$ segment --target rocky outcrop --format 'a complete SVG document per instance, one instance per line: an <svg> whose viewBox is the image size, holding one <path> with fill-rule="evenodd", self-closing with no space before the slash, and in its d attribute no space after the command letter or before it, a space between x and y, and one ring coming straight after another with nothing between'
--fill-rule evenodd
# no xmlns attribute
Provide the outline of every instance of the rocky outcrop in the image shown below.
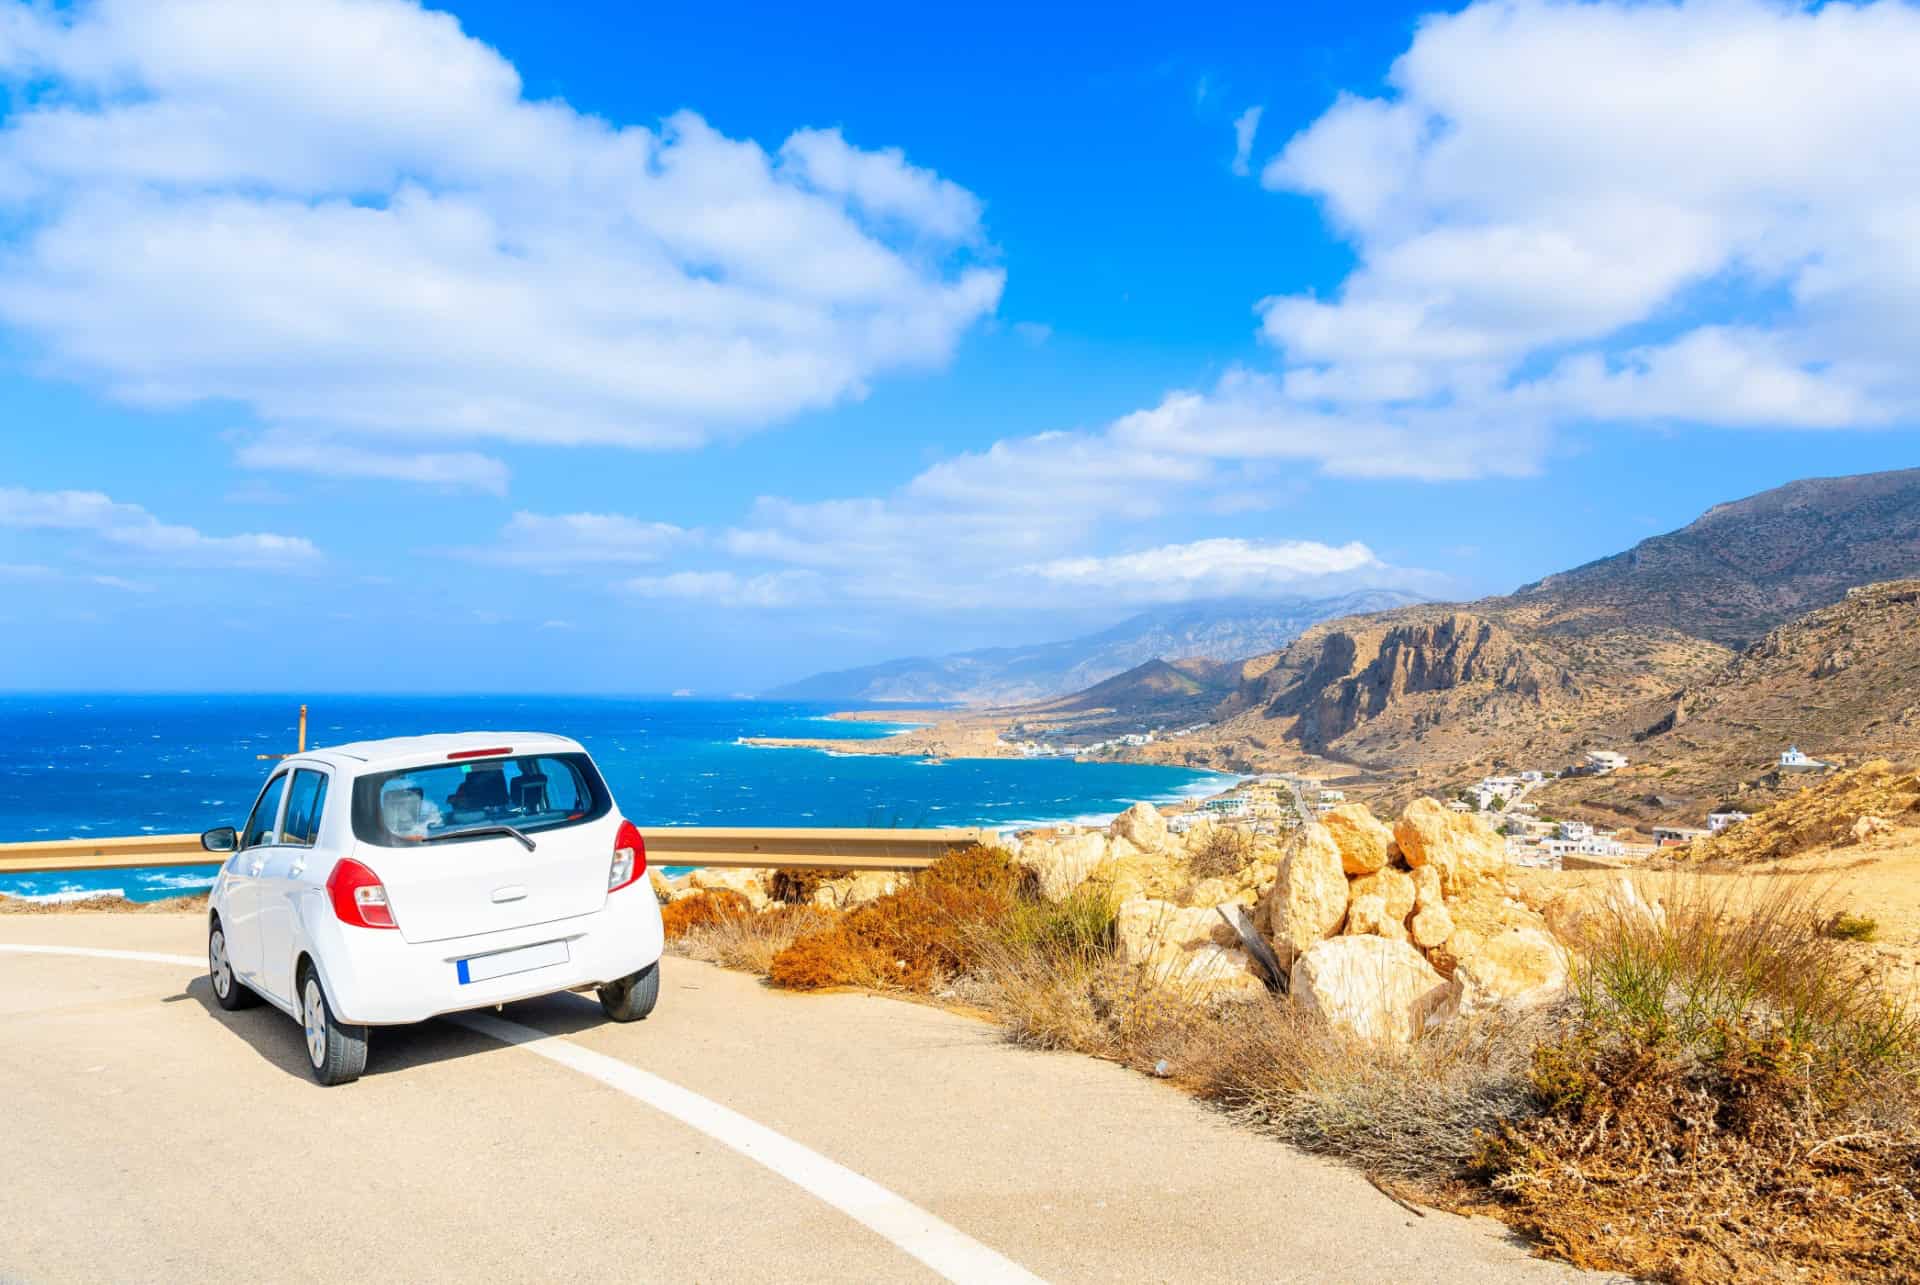
<svg viewBox="0 0 1920 1285"><path fill-rule="evenodd" d="M1169 832L1165 820L1151 803L1141 802L1126 809L1110 824L1110 833L1113 837L1125 839L1144 852L1165 851L1169 845Z"/></svg>
<svg viewBox="0 0 1920 1285"><path fill-rule="evenodd" d="M1277 879L1267 899L1267 932L1282 967L1288 967L1303 951L1338 932L1348 912L1349 891L1341 851L1328 827L1311 822L1300 828L1287 855L1281 861Z"/></svg>
<svg viewBox="0 0 1920 1285"><path fill-rule="evenodd" d="M1374 818L1363 804L1350 803L1338 806L1323 814L1320 820L1332 833L1341 851L1345 872L1350 875L1366 875L1381 869L1388 864L1395 837L1386 825Z"/></svg>
<svg viewBox="0 0 1920 1285"><path fill-rule="evenodd" d="M1395 839L1410 868L1432 866L1438 871L1443 893L1448 895L1500 871L1506 864L1504 840L1475 815L1454 813L1433 799L1424 798L1413 801L1393 827Z"/></svg>
<svg viewBox="0 0 1920 1285"><path fill-rule="evenodd" d="M1405 1042L1416 1037L1453 994L1449 982L1409 943L1376 936L1344 936L1316 943L1300 955L1291 968L1291 993L1297 1006L1359 1037Z"/></svg>
<svg viewBox="0 0 1920 1285"><path fill-rule="evenodd" d="M1515 927L1480 942L1478 947L1458 960L1456 978L1465 984L1468 1000L1462 1006L1464 1011L1493 1005L1526 1006L1553 1000L1566 991L1569 957L1566 949L1544 930L1531 927Z"/></svg>

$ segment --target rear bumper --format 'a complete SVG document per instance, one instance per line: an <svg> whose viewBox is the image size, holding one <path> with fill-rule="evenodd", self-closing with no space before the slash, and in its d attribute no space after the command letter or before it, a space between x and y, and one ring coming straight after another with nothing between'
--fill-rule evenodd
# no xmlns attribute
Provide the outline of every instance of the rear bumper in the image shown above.
<svg viewBox="0 0 1920 1285"><path fill-rule="evenodd" d="M337 1018L351 1024L384 1025L418 1022L445 1013L490 1006L617 980L659 960L664 946L658 903L645 880L608 897L601 909L586 915L508 930L428 943L407 943L397 932L345 926L328 914L313 916L310 948ZM557 941L567 943L567 961L481 981L460 982L458 960Z"/></svg>

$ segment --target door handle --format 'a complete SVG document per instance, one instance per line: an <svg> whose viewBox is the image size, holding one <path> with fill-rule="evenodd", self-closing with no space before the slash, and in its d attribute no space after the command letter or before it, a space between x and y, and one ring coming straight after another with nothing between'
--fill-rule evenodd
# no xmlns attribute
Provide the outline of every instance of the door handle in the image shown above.
<svg viewBox="0 0 1920 1285"><path fill-rule="evenodd" d="M305 861L294 863L289 869L289 875L292 877L297 877L304 873L305 865Z"/></svg>
<svg viewBox="0 0 1920 1285"><path fill-rule="evenodd" d="M257 860L250 864L248 871L250 875L257 876L261 873L265 861Z"/></svg>
<svg viewBox="0 0 1920 1285"><path fill-rule="evenodd" d="M527 887L518 885L500 887L491 893L491 900L496 903L504 903L524 899L528 894Z"/></svg>

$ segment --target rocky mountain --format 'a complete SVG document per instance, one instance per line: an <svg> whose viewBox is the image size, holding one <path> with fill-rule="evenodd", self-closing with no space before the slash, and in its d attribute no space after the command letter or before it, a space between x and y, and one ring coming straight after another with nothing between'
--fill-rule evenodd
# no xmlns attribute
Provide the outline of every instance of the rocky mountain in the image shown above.
<svg viewBox="0 0 1920 1285"><path fill-rule="evenodd" d="M1543 629L1580 634L1653 624L1735 648L1743 647L1775 626L1839 599L1850 586L1920 574L1920 468L1845 477L1800 480L1736 502L1717 505L1683 529L1643 541L1629 550L1522 587L1507 601Z"/></svg>
<svg viewBox="0 0 1920 1285"><path fill-rule="evenodd" d="M1181 762L1245 768L1300 753L1403 777L1469 776L1496 764L1550 767L1654 725L1676 708L1723 709L1724 727L1751 726L1762 741L1810 718L1795 702L1819 697L1785 674L1807 664L1850 666L1864 661L1809 662L1803 653L1812 646L1845 653L1835 629L1874 634L1874 667L1858 671L1859 692L1835 703L1834 735L1850 735L1872 714L1861 705L1882 691L1899 703L1897 630L1866 630L1860 603L1828 620L1818 613L1862 584L1892 575L1920 576L1920 469L1798 482L1713 509L1685 528L1506 595L1463 605L1425 604L1316 624L1282 649L1242 664L1242 680L1205 734L1155 746L1155 755ZM1736 650L1811 609L1816 614L1743 654Z"/></svg>
<svg viewBox="0 0 1920 1285"><path fill-rule="evenodd" d="M1001 705L1044 700L1081 691L1152 660L1205 659L1223 661L1273 650L1318 622L1336 617L1383 610L1419 601L1417 595L1394 590L1368 590L1332 597L1289 597L1261 600L1219 600L1184 604L1141 613L1097 633L1067 640L1026 646L983 649L934 658L909 658L812 676L764 693L770 699L864 702L926 702Z"/></svg>

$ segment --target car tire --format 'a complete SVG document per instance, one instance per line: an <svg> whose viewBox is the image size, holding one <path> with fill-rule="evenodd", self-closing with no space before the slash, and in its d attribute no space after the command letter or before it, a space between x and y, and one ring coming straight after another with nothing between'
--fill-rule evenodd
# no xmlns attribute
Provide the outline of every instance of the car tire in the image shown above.
<svg viewBox="0 0 1920 1285"><path fill-rule="evenodd" d="M325 1086L341 1085L357 1080L364 1070L368 1053L368 1028L360 1025L342 1024L335 1019L316 970L309 965L302 969L299 991L304 1040L310 1068L317 1082Z"/></svg>
<svg viewBox="0 0 1920 1285"><path fill-rule="evenodd" d="M252 1007L260 1003L260 997L240 981L232 967L226 944L223 926L216 915L210 922L208 945L209 977L214 997L223 1010L232 1011Z"/></svg>
<svg viewBox="0 0 1920 1285"><path fill-rule="evenodd" d="M597 989L597 995L607 1017L616 1022L630 1022L644 1019L652 1012L657 1003L659 991L659 964L657 960L643 969Z"/></svg>

